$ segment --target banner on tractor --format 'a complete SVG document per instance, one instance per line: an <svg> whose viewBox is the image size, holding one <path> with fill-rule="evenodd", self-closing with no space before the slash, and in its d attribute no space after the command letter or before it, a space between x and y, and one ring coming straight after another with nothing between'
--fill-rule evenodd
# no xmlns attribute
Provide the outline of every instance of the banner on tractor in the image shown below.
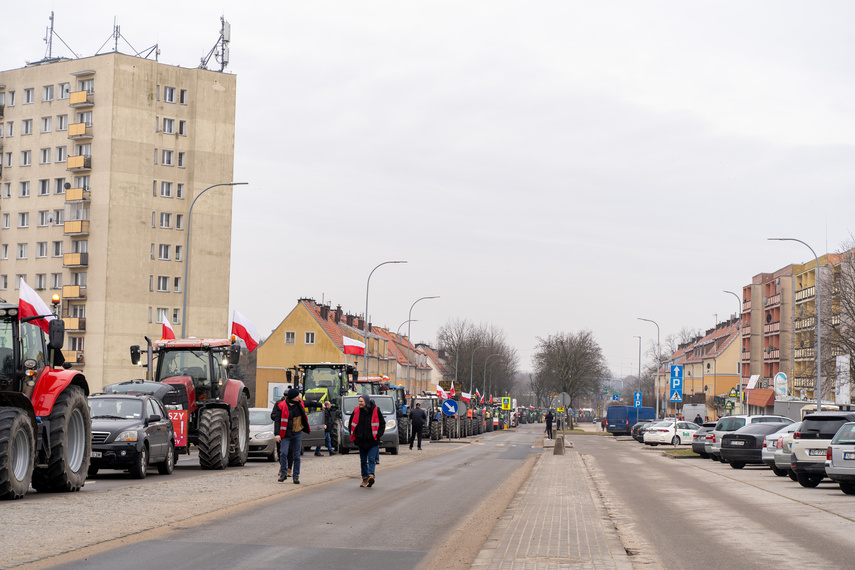
<svg viewBox="0 0 855 570"><path fill-rule="evenodd" d="M173 423L175 444L176 447L187 447L188 419L188 410L169 410L168 414Z"/></svg>

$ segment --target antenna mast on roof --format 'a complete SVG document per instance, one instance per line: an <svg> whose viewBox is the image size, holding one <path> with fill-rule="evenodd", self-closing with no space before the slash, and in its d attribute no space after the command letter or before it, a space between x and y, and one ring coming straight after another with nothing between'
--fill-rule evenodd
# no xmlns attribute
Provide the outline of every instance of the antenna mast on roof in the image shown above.
<svg viewBox="0 0 855 570"><path fill-rule="evenodd" d="M213 56L216 61L220 63L220 72L223 72L229 63L230 24L221 15L221 27L220 36L216 43L206 56L201 58L201 62L199 68L204 69L208 69L208 63Z"/></svg>
<svg viewBox="0 0 855 570"><path fill-rule="evenodd" d="M50 26L46 30L46 34L44 40L47 45L45 56L42 62L48 62L58 58L54 58L52 55L52 40L55 35L72 54L75 58L79 58L79 57L58 34L54 29L54 13L52 10L49 18L50 22Z"/></svg>

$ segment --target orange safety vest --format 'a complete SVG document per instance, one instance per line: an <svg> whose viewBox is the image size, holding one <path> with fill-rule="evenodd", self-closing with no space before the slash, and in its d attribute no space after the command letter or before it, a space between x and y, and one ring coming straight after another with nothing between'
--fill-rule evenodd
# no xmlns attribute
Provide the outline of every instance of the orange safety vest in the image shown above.
<svg viewBox="0 0 855 570"><path fill-rule="evenodd" d="M282 439L286 437L287 428L289 417L289 409L285 398L278 403L281 413L280 427L279 434ZM305 405L302 400L299 400L300 404L305 409Z"/></svg>
<svg viewBox="0 0 855 570"><path fill-rule="evenodd" d="M467 417L471 419L472 417L473 419L473 411L470 407L467 412Z"/></svg>
<svg viewBox="0 0 855 570"><path fill-rule="evenodd" d="M371 428L374 439L377 441L380 422L379 417L378 408L374 406L371 419ZM360 408L356 407L354 411L350 429L351 432L350 441L354 442L356 438L355 432L359 421L359 414Z"/></svg>

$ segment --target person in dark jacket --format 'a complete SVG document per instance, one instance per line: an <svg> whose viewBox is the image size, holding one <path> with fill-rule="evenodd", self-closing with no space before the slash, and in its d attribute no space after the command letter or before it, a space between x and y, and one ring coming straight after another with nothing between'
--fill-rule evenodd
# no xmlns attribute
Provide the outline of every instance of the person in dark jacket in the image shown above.
<svg viewBox="0 0 855 570"><path fill-rule="evenodd" d="M547 413L545 417L546 429L548 439L553 439L552 425L554 418L551 408Z"/></svg>
<svg viewBox="0 0 855 570"><path fill-rule="evenodd" d="M701 425L704 423L702 418L701 418L700 414L697 414L694 420L694 423L700 426Z"/></svg>
<svg viewBox="0 0 855 570"><path fill-rule="evenodd" d="M288 477L287 468L289 451L293 451L293 472L292 479L294 484L299 484L300 468L301 464L300 457L300 451L302 447L302 433L310 433L310 428L304 404L297 389L290 389L284 398L278 402L273 411L275 441L280 445L280 475L278 481L282 482Z"/></svg>
<svg viewBox="0 0 855 570"><path fill-rule="evenodd" d="M382 413L368 395L360 395L358 401L358 406L349 419L348 426L351 441L359 448L362 480L360 487L372 487L375 481L375 467L379 454L379 443L385 431L385 419Z"/></svg>
<svg viewBox="0 0 855 570"><path fill-rule="evenodd" d="M325 444L330 456L335 455L335 451L332 449L331 442L331 435L334 424L335 418L331 408L331 402L325 401L323 410L324 416ZM321 456L321 445L318 445L315 450L315 456Z"/></svg>
<svg viewBox="0 0 855 570"><path fill-rule="evenodd" d="M414 409L412 411L410 417L410 422L412 429L412 433L409 442L409 447L412 451L414 441L417 436L418 440L418 450L422 450L422 430L427 420L427 416L425 411L421 409L421 404L417 402Z"/></svg>

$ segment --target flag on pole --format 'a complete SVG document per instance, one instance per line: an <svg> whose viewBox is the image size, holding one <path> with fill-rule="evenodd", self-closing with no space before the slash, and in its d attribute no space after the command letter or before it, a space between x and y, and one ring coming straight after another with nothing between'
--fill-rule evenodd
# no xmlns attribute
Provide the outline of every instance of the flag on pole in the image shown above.
<svg viewBox="0 0 855 570"><path fill-rule="evenodd" d="M467 403L470 402L471 398L471 394L464 392L462 392L461 395L461 400Z"/></svg>
<svg viewBox="0 0 855 570"><path fill-rule="evenodd" d="M248 352L251 352L256 349L260 341L260 336L255 327L249 320L236 310L234 310L232 322L231 333L245 342Z"/></svg>
<svg viewBox="0 0 855 570"><path fill-rule="evenodd" d="M161 340L170 340L176 338L175 334L170 322L169 322L168 318L165 318L162 324L162 336Z"/></svg>
<svg viewBox="0 0 855 570"><path fill-rule="evenodd" d="M437 388L437 396L442 399L449 399L449 397L447 393L438 385Z"/></svg>
<svg viewBox="0 0 855 570"><path fill-rule="evenodd" d="M365 349L365 345L363 342L343 336L342 340L344 355L364 355Z"/></svg>
<svg viewBox="0 0 855 570"><path fill-rule="evenodd" d="M30 322L42 329L45 333L49 333L49 326L48 322L56 318L51 312L47 305L35 291L27 285L23 277L21 277L19 284L20 293L19 298L19 320L23 320L24 318L42 315L49 315L44 318L31 321Z"/></svg>
<svg viewBox="0 0 855 570"><path fill-rule="evenodd" d="M484 396L480 394L479 390L476 388L475 392L476 400L479 403L483 403L484 400Z"/></svg>
<svg viewBox="0 0 855 570"><path fill-rule="evenodd" d="M452 381L449 393L449 394L452 399L455 395L455 391L454 384Z"/></svg>

